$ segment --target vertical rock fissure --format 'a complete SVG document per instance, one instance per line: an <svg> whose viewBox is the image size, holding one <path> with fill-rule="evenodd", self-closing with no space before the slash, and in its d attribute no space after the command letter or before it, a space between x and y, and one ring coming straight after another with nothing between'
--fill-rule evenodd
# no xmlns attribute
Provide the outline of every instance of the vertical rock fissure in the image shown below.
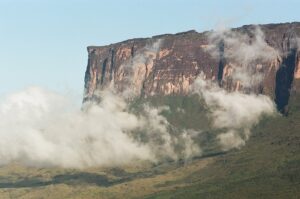
<svg viewBox="0 0 300 199"><path fill-rule="evenodd" d="M290 52L283 60L281 65L276 74L275 96L275 101L278 111L279 111L283 114L287 114L288 111L287 108L288 103L291 89L294 78L295 66L296 68L297 49L293 48Z"/></svg>
<svg viewBox="0 0 300 199"><path fill-rule="evenodd" d="M110 79L109 77L110 81L112 81L113 74L114 68L114 62L115 52L113 48L111 51L111 57L110 72Z"/></svg>
<svg viewBox="0 0 300 199"><path fill-rule="evenodd" d="M145 67L145 73L144 78L142 83L142 87L140 93L141 93L141 97L144 97L145 95L146 82L148 71L148 66L146 62Z"/></svg>
<svg viewBox="0 0 300 199"><path fill-rule="evenodd" d="M131 48L131 57L134 57L135 51L134 52L135 47L134 44Z"/></svg>
<svg viewBox="0 0 300 199"><path fill-rule="evenodd" d="M90 70L91 67L90 62L90 56L88 59L87 69L86 67L84 82L85 82L84 89L84 93L86 96L88 89L89 91L89 84L91 80L90 72L91 68Z"/></svg>
<svg viewBox="0 0 300 199"><path fill-rule="evenodd" d="M102 67L101 78L100 84L102 85L103 84L105 79L105 75L107 63L107 58L106 58L103 63Z"/></svg>
<svg viewBox="0 0 300 199"><path fill-rule="evenodd" d="M218 72L218 82L220 87L222 87L222 83L223 73L224 67L226 62L224 54L224 49L225 47L223 39L221 42L220 40L219 47L219 57Z"/></svg>
<svg viewBox="0 0 300 199"><path fill-rule="evenodd" d="M89 52L88 59L87 67L85 72L84 83L84 93L83 102L87 101L89 97L88 98L88 94L90 87L90 83L92 78L91 75L91 71L92 61L93 51L91 52Z"/></svg>

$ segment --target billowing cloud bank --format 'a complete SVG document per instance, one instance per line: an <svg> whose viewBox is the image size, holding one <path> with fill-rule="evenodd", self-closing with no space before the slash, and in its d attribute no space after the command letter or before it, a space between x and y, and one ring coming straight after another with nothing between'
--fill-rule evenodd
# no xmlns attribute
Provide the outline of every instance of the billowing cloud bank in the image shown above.
<svg viewBox="0 0 300 199"><path fill-rule="evenodd" d="M218 135L218 138L224 150L228 150L232 148L239 148L244 145L250 135L250 131L253 126L258 123L263 115L271 115L275 113L275 108L273 101L269 97L262 95L248 94L244 94L240 92L232 92L230 93L218 87L215 83L205 80L204 80L203 76L197 79L194 84L194 92L199 94L204 100L206 104L209 108L211 113L211 118L213 122L213 127L219 129L223 129L223 133Z"/></svg>
<svg viewBox="0 0 300 199"><path fill-rule="evenodd" d="M274 103L268 96L251 93L244 94L243 90L233 92L229 92L224 89L219 87L216 83L206 79L204 74L200 74L193 85L193 92L199 94L204 100L210 111L210 115L213 121L213 127L225 131L217 136L224 151L234 148L239 148L245 144L249 137L253 126L257 124L264 115L273 115L276 111ZM264 38L264 35L258 26L251 31L252 37L251 39L248 34L244 34L230 30L222 30L211 32L208 36L210 43L209 53L216 58L222 58L228 61L231 68L231 77L234 83L238 81L245 88L250 88L261 83L263 74L259 72L257 62L267 63L277 58L279 54L276 50L267 44ZM223 45L223 52L220 52L220 45Z"/></svg>
<svg viewBox="0 0 300 199"><path fill-rule="evenodd" d="M128 105L124 99L110 91L105 91L101 93L102 100L98 105L89 104L85 111L81 111L79 107L73 107L71 101L65 97L53 92L37 87L32 87L8 96L0 102L0 165L6 164L12 161L17 161L27 165L36 166L51 166L74 167L99 166L114 166L128 164L136 160L143 160L156 161L162 157L166 158L177 159L178 155L175 151L175 147L177 142L184 144L184 149L183 154L187 157L199 152L199 148L194 144L189 135L185 132L181 136L176 138L169 134L167 129L169 124L165 118L160 115L161 108L153 108L149 106L145 106L142 114L138 116L132 113L128 109ZM142 141L134 137L134 131L142 133L148 140Z"/></svg>
<svg viewBox="0 0 300 199"><path fill-rule="evenodd" d="M250 30L248 34L239 32L232 30L227 29L223 29L212 32L210 32L208 36L210 44L210 48L207 49L210 54L217 59L218 59L222 56L228 61L228 64L233 71L231 77L233 81L241 81L244 87L251 87L259 84L263 79L263 75L259 72L267 65L257 65L257 63L270 63L275 60L280 59L279 52L275 49L266 43L264 34L258 26ZM220 56L220 45L224 45L224 53Z"/></svg>

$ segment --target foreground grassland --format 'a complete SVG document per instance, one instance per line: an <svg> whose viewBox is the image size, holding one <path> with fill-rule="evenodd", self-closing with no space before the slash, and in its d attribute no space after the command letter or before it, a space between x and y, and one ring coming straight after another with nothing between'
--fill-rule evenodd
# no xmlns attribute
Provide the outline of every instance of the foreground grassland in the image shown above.
<svg viewBox="0 0 300 199"><path fill-rule="evenodd" d="M204 156L187 161L169 162L153 164L144 162L133 166L122 168L91 168L83 170L52 168L30 168L21 166L16 163L0 168L0 198L123 198L172 199L179 198L185 199L218 198L238 199L249 198L268 198L273 199L280 198L287 199L300 198L300 96L293 96L291 100L292 103L288 117L276 116L272 118L266 118L252 130L252 135L246 146L239 150L234 150L221 154L212 137L207 136L206 140L212 144L204 146ZM203 129L203 133L209 135L209 122L203 113L207 110L203 107L197 106L195 99L178 97L171 97L163 99L151 99L153 104L159 105L166 104L170 106L172 113L166 112L166 116L173 125L179 128L186 128ZM178 114L174 114L177 110Z"/></svg>

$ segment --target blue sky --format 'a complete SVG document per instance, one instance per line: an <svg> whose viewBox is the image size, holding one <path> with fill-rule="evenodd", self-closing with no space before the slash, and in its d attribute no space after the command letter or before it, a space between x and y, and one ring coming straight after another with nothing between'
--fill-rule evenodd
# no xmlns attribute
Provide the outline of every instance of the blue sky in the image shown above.
<svg viewBox="0 0 300 199"><path fill-rule="evenodd" d="M104 45L136 37L147 37L158 34L173 33L194 29L200 31L213 29L216 25L225 23L228 27L235 27L246 24L256 24L300 21L300 0L294 0L204 0L114 0L4 0L0 0L0 95L18 90L31 85L37 85L61 92L71 92L80 98L83 91L84 77L87 61L87 55L86 46L91 45Z"/></svg>

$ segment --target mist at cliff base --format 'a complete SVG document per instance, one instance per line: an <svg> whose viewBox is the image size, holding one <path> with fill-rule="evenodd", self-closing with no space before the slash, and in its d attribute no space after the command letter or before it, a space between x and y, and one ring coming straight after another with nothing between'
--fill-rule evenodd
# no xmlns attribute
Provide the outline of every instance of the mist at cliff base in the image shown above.
<svg viewBox="0 0 300 199"><path fill-rule="evenodd" d="M153 107L148 104L143 106L143 110L138 115L131 112L127 101L123 98L110 91L101 92L102 99L99 104L85 104L83 108L64 95L39 87L30 87L21 91L8 95L0 100L0 165L5 165L14 162L29 166L40 167L82 168L100 166L104 167L129 165L141 161L159 162L166 159L173 160L183 159L187 160L202 154L201 146L194 140L201 131L196 131L192 129L184 129L179 135L175 136L169 132L170 125L166 118L160 113L169 107ZM221 89L207 86L207 82L199 78L193 86L211 109L210 113L213 121L213 128L228 129L218 136L221 145L225 151L243 146L249 137L251 127L259 122L262 115L269 115L274 113L274 107L272 101L266 96L247 95L238 93L230 94Z"/></svg>
<svg viewBox="0 0 300 199"><path fill-rule="evenodd" d="M0 103L0 165L4 165L13 162L18 162L30 166L44 167L55 166L71 168L80 168L96 166L120 166L133 163L138 160L155 162L163 158L167 158L175 160L179 157L177 152L175 152L175 145L179 144L185 148L180 155L188 158L200 153L200 149L192 140L193 134L189 135L188 131L182 132L182 136L176 137L172 137L167 130L168 122L160 113L164 107L153 108L148 105L144 106L143 113L138 116L129 111L127 102L121 97L109 91L105 91L101 93L102 101L98 104L86 104L84 110L79 106L76 106L72 100L65 96L49 90L38 87L31 87L9 95L3 98ZM133 137L139 137L133 134L135 131L143 134L149 138L143 142Z"/></svg>

